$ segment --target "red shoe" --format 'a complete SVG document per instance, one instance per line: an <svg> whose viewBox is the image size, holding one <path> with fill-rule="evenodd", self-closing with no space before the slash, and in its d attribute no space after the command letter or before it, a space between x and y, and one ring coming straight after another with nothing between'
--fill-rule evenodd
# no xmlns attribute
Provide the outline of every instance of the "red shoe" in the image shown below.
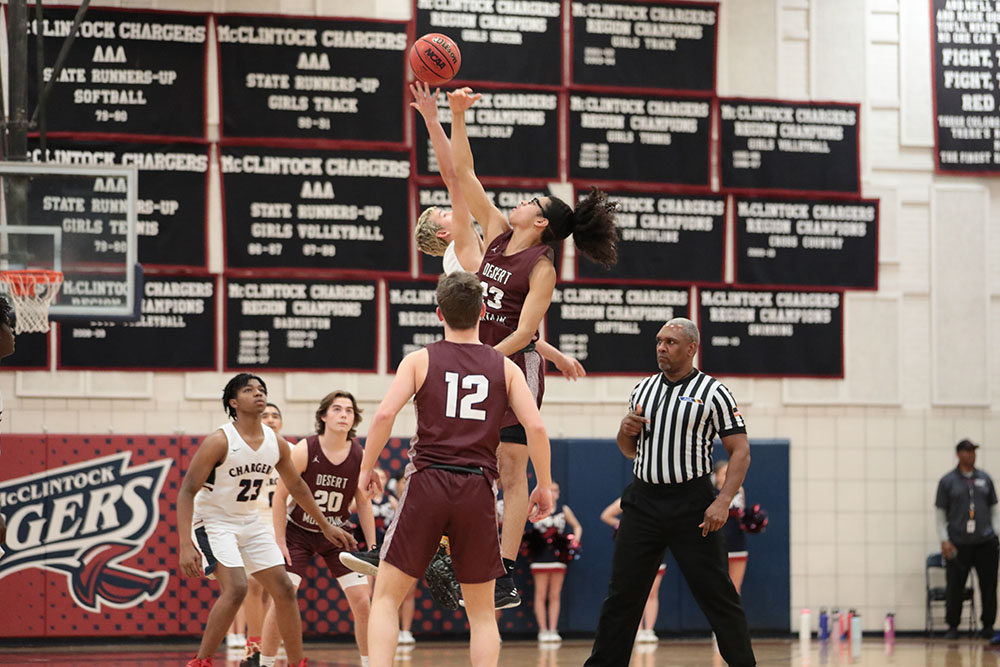
<svg viewBox="0 0 1000 667"><path fill-rule="evenodd" d="M215 658L211 657L200 659L196 657L187 663L186 667L214 667L213 662Z"/></svg>
<svg viewBox="0 0 1000 667"><path fill-rule="evenodd" d="M289 667L307 667L307 658L303 657L301 661L295 665L289 665Z"/></svg>

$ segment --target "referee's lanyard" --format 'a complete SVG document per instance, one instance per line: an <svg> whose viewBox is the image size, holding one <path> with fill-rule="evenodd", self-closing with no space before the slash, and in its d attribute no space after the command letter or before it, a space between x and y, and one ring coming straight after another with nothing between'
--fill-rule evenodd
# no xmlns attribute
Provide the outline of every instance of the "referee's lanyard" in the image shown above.
<svg viewBox="0 0 1000 667"><path fill-rule="evenodd" d="M976 529L975 514L974 495L975 477L965 480L969 493L969 518L966 525L966 530L967 534L974 534Z"/></svg>

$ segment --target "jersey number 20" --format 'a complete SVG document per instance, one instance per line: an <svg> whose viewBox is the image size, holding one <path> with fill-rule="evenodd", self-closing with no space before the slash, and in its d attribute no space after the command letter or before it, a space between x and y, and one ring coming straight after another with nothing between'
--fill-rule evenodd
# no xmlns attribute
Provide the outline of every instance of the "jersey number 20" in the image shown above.
<svg viewBox="0 0 1000 667"><path fill-rule="evenodd" d="M445 413L446 417L453 418L457 416L462 419L469 419L481 421L486 421L486 410L473 407L487 399L489 388L489 381L485 376L480 374L466 375L461 377L455 372L445 372L445 380L447 387ZM460 383L462 389L474 389L473 393L466 394L459 402L458 396Z"/></svg>

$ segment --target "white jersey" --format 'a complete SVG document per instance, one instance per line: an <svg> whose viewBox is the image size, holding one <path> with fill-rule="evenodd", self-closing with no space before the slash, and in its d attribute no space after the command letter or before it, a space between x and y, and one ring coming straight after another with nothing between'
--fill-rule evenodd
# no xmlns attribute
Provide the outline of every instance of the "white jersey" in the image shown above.
<svg viewBox="0 0 1000 667"><path fill-rule="evenodd" d="M203 487L195 496L194 515L195 519L221 519L234 518L245 519L258 514L257 500L268 492L266 485L279 459L277 438L272 428L262 424L264 439L259 449L255 451L242 439L233 422L220 426L228 441L227 458L215 467Z"/></svg>
<svg viewBox="0 0 1000 667"><path fill-rule="evenodd" d="M448 245L443 256L443 272L449 275L458 271L466 270L461 264L457 256L455 248L455 242L451 241Z"/></svg>

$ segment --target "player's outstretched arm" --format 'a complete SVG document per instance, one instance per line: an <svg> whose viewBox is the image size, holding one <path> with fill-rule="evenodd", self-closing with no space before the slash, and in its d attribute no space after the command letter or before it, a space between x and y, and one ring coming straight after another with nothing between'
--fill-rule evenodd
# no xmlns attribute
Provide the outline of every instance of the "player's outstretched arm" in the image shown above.
<svg viewBox="0 0 1000 667"><path fill-rule="evenodd" d="M486 246L496 237L508 229L509 225L505 216L490 200L475 173L473 157L468 139L465 122L465 112L480 99L481 94L474 94L468 87L448 93L449 104L452 112L452 126L451 141L454 166L457 176L472 215L483 228Z"/></svg>
<svg viewBox="0 0 1000 667"><path fill-rule="evenodd" d="M446 186L450 186L457 179L452 159L450 142L438 118L437 100L439 96L440 89L436 88L432 94L428 84L419 80L410 84L410 90L414 100L409 105L419 113L423 119L428 132L441 176Z"/></svg>
<svg viewBox="0 0 1000 667"><path fill-rule="evenodd" d="M359 480L359 491L364 491L369 499L382 488L378 476L373 474L377 461L391 434L395 419L399 412L413 396L423 381L428 366L428 352L423 349L409 354L400 362L393 380L387 392L376 411L367 436Z"/></svg>
<svg viewBox="0 0 1000 667"><path fill-rule="evenodd" d="M221 430L217 430L205 438L195 453L187 470L178 493L177 508L179 544L179 569L186 577L202 577L202 559L194 544L192 536L193 505L195 496L205 483L214 468L225 460L228 452L227 438Z"/></svg>
<svg viewBox="0 0 1000 667"><path fill-rule="evenodd" d="M586 372L581 362L574 357L565 354L549 343L544 340L539 339L536 343L536 349L543 358L553 363L566 379L573 380L586 376Z"/></svg>
<svg viewBox="0 0 1000 667"><path fill-rule="evenodd" d="M528 450L538 483L529 499L529 512L528 521L534 522L543 519L551 513L553 504L551 492L552 481L551 474L551 454L548 436L534 398L528 386L523 373L510 359L505 359L505 375L507 383L508 402L526 432Z"/></svg>
<svg viewBox="0 0 1000 667"><path fill-rule="evenodd" d="M330 542L348 550L354 550L358 547L354 537L342 529L333 525L328 521L319 507L310 490L292 461L289 445L282 437L278 435L279 459L275 467L280 476L280 482L284 484L293 498L299 505L316 523L325 536Z"/></svg>

